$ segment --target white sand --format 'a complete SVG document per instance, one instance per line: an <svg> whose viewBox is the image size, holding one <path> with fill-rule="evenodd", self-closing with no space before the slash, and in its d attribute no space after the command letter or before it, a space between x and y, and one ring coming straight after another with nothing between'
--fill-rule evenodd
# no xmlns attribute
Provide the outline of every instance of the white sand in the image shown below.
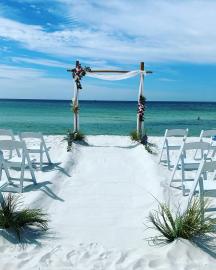
<svg viewBox="0 0 216 270"><path fill-rule="evenodd" d="M141 145L132 144L128 137L112 136L88 136L89 146L81 145L74 145L71 153L66 153L66 143L61 136L46 136L47 145L52 147L50 153L54 166L49 166L42 172L36 171L38 185L34 188L27 189L22 196L26 205L33 207L39 207L44 209L48 212L50 220L50 232L41 238L33 239L23 247L13 242L16 242L3 232L0 238L0 270L21 269L74 269L79 270L102 269L116 270L167 269L215 269L215 259L196 246L185 240L179 240L162 247L150 246L146 239L156 234L153 230L146 230L147 218L150 210L158 208L156 198L160 201L180 202L185 203L187 198L182 199L181 190L167 188L167 182L170 172L163 166L157 164L158 157L148 154ZM155 137L150 140L160 145L161 138Z"/></svg>

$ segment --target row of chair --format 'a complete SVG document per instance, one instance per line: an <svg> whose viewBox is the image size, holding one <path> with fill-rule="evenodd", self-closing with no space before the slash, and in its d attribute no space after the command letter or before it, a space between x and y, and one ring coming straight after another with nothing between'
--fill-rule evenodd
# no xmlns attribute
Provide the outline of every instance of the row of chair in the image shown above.
<svg viewBox="0 0 216 270"><path fill-rule="evenodd" d="M215 156L216 152L216 130L202 130L200 136L198 140L194 142L188 142L187 137L188 133L188 129L176 129L174 130L166 130L165 133L162 147L159 160L159 163L164 162L169 166L167 167L171 170L171 175L169 181L169 185L173 186L175 182L179 182L179 179L175 179L176 172L180 170L181 176L180 183L180 187L182 190L183 195L189 195L189 204L190 204L195 193L199 192L201 201L203 204L204 196L205 191L216 190L216 183L214 180L216 176L216 160ZM174 163L171 159L171 151L178 151L177 158ZM187 171L191 172L195 172L195 176L190 179L185 176ZM179 139L178 143L170 143L172 137L178 137ZM164 160L163 158L164 154L166 156ZM175 140L172 142L176 142L176 138Z"/></svg>
<svg viewBox="0 0 216 270"><path fill-rule="evenodd" d="M40 169L42 169L44 162L44 155L46 156L48 163L51 163L51 159L49 153L49 148L47 148L45 141L43 137L42 133L34 132L23 132L18 135L19 140L16 140L12 130L0 129L0 181L2 177L2 171L4 170L6 176L8 181L2 186L1 185L0 191L4 191L9 186L17 187L16 188L19 192L23 192L23 181L30 181L36 184L36 179L33 167L33 163L37 163L37 160L31 160L30 155L33 154L39 154L39 159ZM10 173L10 169L20 170L20 177L16 178L12 177ZM28 169L31 175L31 179L26 180L25 175L25 171ZM19 185L14 185L14 181L19 181ZM32 139L34 140L34 144L32 144Z"/></svg>

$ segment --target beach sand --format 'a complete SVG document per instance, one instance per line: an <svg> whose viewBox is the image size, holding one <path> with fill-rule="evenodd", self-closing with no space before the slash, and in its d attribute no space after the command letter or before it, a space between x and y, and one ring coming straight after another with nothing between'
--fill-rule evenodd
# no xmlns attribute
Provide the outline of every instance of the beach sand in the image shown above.
<svg viewBox="0 0 216 270"><path fill-rule="evenodd" d="M215 269L214 252L207 251L185 240L181 239L169 244L161 246L154 246L147 241L158 232L146 228L150 225L147 219L150 211L157 209L158 201L168 202L172 205L180 203L184 208L187 202L187 197L183 197L180 190L168 187L168 181L170 173L166 167L158 164L158 156L148 154L142 145L131 143L129 137L117 136L87 136L88 145L82 145L74 144L70 153L66 151L67 145L62 136L45 136L46 144L51 147L50 154L53 164L45 166L43 172L36 170L36 178L39 185L27 187L22 195L23 203L29 207L43 208L49 214L49 232L43 235L27 237L24 245L19 245L14 238L2 231L0 239L0 270L33 269L48 269L103 270L107 269L111 270L172 269ZM160 147L163 138L153 137L149 139Z"/></svg>

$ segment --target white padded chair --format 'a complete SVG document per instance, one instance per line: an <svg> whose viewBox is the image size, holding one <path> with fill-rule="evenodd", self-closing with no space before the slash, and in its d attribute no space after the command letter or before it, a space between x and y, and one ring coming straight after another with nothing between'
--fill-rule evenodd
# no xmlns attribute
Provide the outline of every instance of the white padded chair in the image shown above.
<svg viewBox="0 0 216 270"><path fill-rule="evenodd" d="M0 140L10 140L15 141L15 137L13 131L10 129L0 129ZM16 152L18 156L20 156L19 149L15 149ZM14 151L10 151L9 157L12 158L13 152Z"/></svg>
<svg viewBox="0 0 216 270"><path fill-rule="evenodd" d="M179 151L178 157L175 164L173 169L172 172L170 180L170 185L171 187L173 181L175 181L175 179L174 178L177 170L181 170L181 180L180 178L183 195L186 195L185 182L185 181L190 179L186 179L185 174L186 171L194 171L198 170L201 160L196 160L192 157L194 157L194 152L196 151L200 151L202 155L201 159L202 158L206 155L206 158L211 148L211 144L207 142L193 142L185 143L185 141ZM189 155L188 151L193 152Z"/></svg>
<svg viewBox="0 0 216 270"><path fill-rule="evenodd" d="M0 181L2 177L2 169L4 169L8 182L7 186L12 184L16 181L20 181L20 185L16 186L16 187L15 191L22 192L23 190L23 182L25 181L32 182L36 185L36 179L30 158L28 153L24 142L8 140L0 140L0 144L1 156L0 154L1 163L0 168L1 172L0 177L1 175ZM18 149L21 157L17 156L8 159L4 157L4 151L11 151ZM11 177L10 170L12 169L16 169L20 170L20 176L19 178ZM29 170L31 175L31 179L27 179L23 177L25 177L25 170ZM3 190L1 186L0 190L3 191ZM4 184L3 188L5 188Z"/></svg>
<svg viewBox="0 0 216 270"><path fill-rule="evenodd" d="M24 142L25 142L27 149L28 153L31 154L39 154L40 158L40 168L42 171L43 165L44 155L46 156L48 163L52 163L49 154L49 148L47 148L45 141L43 137L42 133L38 132L24 132L20 133L20 140ZM31 145L30 143L32 139L35 141L35 145L33 147L31 142Z"/></svg>
<svg viewBox="0 0 216 270"><path fill-rule="evenodd" d="M175 151L180 149L183 143L186 139L188 134L188 129L166 129L164 136L162 147L159 160L159 163L163 162L167 162L169 170L171 168L170 153L170 151ZM171 137L178 137L179 139L179 143L177 144L173 144L169 141L171 141ZM165 152L166 158L165 160L162 160L164 151Z"/></svg>

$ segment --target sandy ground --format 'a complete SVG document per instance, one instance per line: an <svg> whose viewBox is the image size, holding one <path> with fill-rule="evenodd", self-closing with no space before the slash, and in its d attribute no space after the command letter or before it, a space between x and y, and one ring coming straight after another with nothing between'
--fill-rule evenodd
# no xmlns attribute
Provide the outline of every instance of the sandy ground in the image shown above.
<svg viewBox="0 0 216 270"><path fill-rule="evenodd" d="M26 187L22 197L25 204L30 207L40 207L47 211L50 220L49 225L50 229L48 234L31 236L25 240L25 244L21 246L9 235L2 230L0 240L0 269L51 269L102 270L106 269L114 270L169 269L215 269L214 249L207 252L185 240L179 240L164 246L156 246L150 245L147 239L155 235L155 231L145 229L149 224L147 219L150 211L157 208L157 201L169 201L172 205L180 203L184 205L187 201L187 197L183 198L180 190L169 188L167 184L171 173L164 165L158 165L158 156L151 155L145 151L143 146L131 143L129 137L111 136L87 136L88 145L73 145L71 153L66 152L66 143L61 136L50 136L46 137L47 146L51 147L50 153L53 164L44 166L43 171L36 170L37 185ZM153 137L149 139L160 147L162 138ZM171 159L175 159L177 154L173 154Z"/></svg>

